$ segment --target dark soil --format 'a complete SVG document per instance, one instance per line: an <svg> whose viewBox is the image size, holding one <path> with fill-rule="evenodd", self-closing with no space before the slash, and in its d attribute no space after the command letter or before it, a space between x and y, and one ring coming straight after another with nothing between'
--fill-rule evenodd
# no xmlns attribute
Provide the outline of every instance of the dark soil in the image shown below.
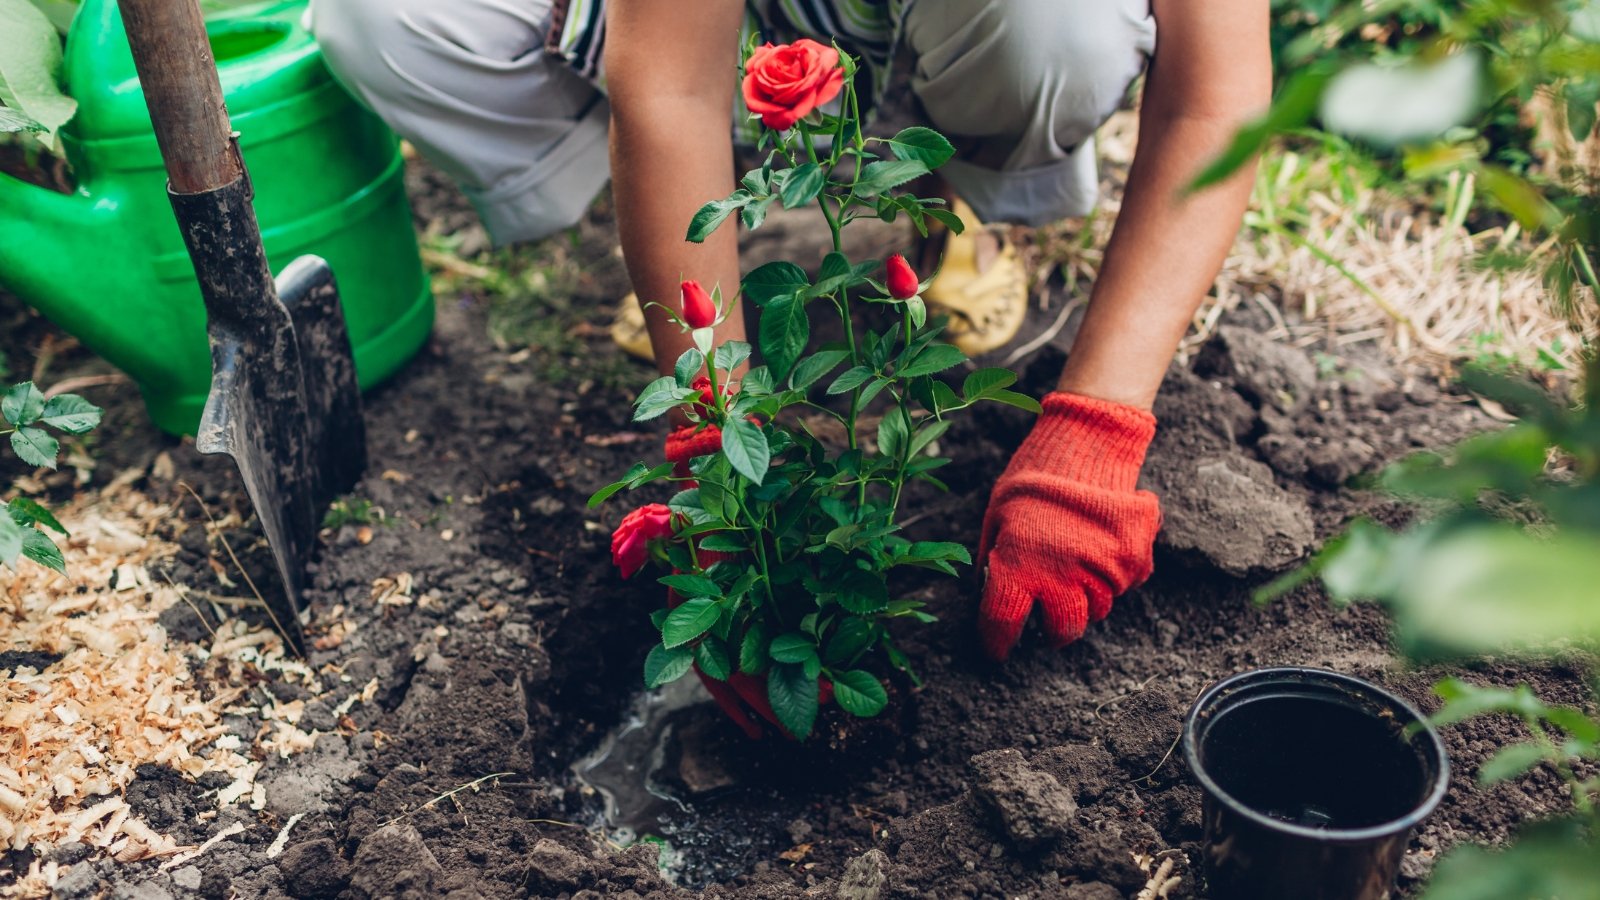
<svg viewBox="0 0 1600 900"><path fill-rule="evenodd" d="M57 896L298 898L471 897L1057 897L1100 900L1137 895L1160 860L1176 854L1177 896L1199 896L1200 797L1173 748L1190 700L1215 679L1255 666L1299 663L1365 676L1430 709L1429 687L1445 670L1408 670L1391 655L1385 616L1369 605L1336 609L1312 588L1261 608L1249 591L1302 556L1354 513L1398 514L1348 483L1414 448L1442 446L1494 423L1469 402L1427 376L1393 372L1372 357L1319 357L1265 339L1266 324L1240 312L1188 367L1173 367L1157 411L1162 424L1144 477L1166 508L1156 576L1078 643L1054 652L1032 635L1003 667L984 660L973 641L977 579L908 582L941 620L902 635L927 684L905 695L896 724L856 750L748 742L705 703L682 714L669 780L712 786L661 820L657 833L683 858L675 886L661 877L655 843L616 848L598 825L599 802L568 768L617 723L636 692L660 587L618 579L608 557L608 534L631 501L587 511L585 498L638 459L659 457L661 433L629 422L627 393L596 380L546 378L541 347L492 349L480 297L442 295L436 335L414 364L366 399L371 466L356 494L383 508L391 523L329 531L311 592L313 637L329 634L337 606L354 629L309 657L338 687L308 703L304 728L322 731L311 751L265 761L266 810L230 807L207 820L208 790L158 766L142 770L128 797L153 826L196 845L236 820L247 828L178 870L89 860L70 868ZM1413 893L1440 852L1461 841L1503 841L1520 823L1564 808L1565 788L1547 769L1490 789L1475 786L1475 767L1520 730L1514 722L1486 718L1445 731L1455 773L1449 797L1412 840L1400 887ZM112 410L99 440L97 482L134 467L146 492L177 497L171 474L195 486L216 515L249 509L228 469L151 430L129 385L87 391ZM996 407L961 421L944 440L951 492L916 494L914 534L975 545L988 488L1029 426L1027 415ZM616 366L602 327L624 285L603 206L582 229L568 338L579 340L593 366ZM1584 703L1582 661L1537 667L1485 665L1466 676L1503 685L1526 680L1545 700ZM182 550L167 573L180 583L216 585L209 561L220 557L192 500L171 527ZM51 329L22 318L2 340L16 370ZM380 608L370 598L374 579L412 575L417 603ZM1025 363L1027 390L1046 391L1062 360L1049 346ZM250 568L269 570L252 521L230 532ZM375 677L380 691L337 723L331 708ZM163 617L177 638L204 633L186 606ZM59 360L51 380L100 366L81 351ZM431 191L418 199L431 220L459 208ZM761 253L797 251L778 224ZM511 773L427 807L428 801L492 773ZM282 853L268 858L269 844L299 814ZM302 689L267 679L264 686L285 699ZM19 316L8 299L0 321Z"/></svg>

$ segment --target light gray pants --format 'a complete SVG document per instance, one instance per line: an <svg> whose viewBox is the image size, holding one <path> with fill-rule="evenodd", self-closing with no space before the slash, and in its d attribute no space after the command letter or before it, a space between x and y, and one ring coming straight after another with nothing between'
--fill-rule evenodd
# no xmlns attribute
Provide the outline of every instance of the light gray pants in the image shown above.
<svg viewBox="0 0 1600 900"><path fill-rule="evenodd" d="M544 50L552 0L314 0L309 20L333 72L353 93L462 186L499 245L543 236L575 224L609 176L607 141L609 110L601 90ZM932 125L953 138L976 138L987 148L982 163L954 160L940 171L983 220L1038 224L1090 211L1098 189L1092 132L1114 111L1156 44L1148 0L912 0L904 13L899 48L911 56L911 88Z"/></svg>

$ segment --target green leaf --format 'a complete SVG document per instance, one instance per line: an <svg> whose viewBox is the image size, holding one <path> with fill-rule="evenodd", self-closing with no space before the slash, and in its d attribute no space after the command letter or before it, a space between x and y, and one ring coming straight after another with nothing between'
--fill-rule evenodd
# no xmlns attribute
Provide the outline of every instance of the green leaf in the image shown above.
<svg viewBox="0 0 1600 900"><path fill-rule="evenodd" d="M689 242L701 243L708 237L733 213L750 203L754 198L748 191L741 189L736 191L727 198L710 202L701 207L692 218L686 237Z"/></svg>
<svg viewBox="0 0 1600 900"><path fill-rule="evenodd" d="M729 421L722 431L722 450L735 470L758 486L763 480L770 463L770 449L766 437L761 428L746 420L740 419Z"/></svg>
<svg viewBox="0 0 1600 900"><path fill-rule="evenodd" d="M689 388L694 380L703 370L705 362L705 356L696 348L691 347L681 354L675 365L674 376L677 386L683 388Z"/></svg>
<svg viewBox="0 0 1600 900"><path fill-rule="evenodd" d="M946 432L952 424L949 420L940 420L920 427L911 442L910 456L914 457L923 451Z"/></svg>
<svg viewBox="0 0 1600 900"><path fill-rule="evenodd" d="M841 578L838 587L837 598L840 605L850 612L863 615L880 611L887 607L889 600L888 592L882 573L874 573L856 569Z"/></svg>
<svg viewBox="0 0 1600 900"><path fill-rule="evenodd" d="M1397 583L1388 597L1403 645L1426 655L1548 651L1556 641L1570 641L1591 648L1600 647L1600 603L1595 602L1595 585L1600 584L1600 554L1595 553L1593 536L1566 532L1547 539L1536 538L1513 526L1480 526L1451 530L1421 544L1408 561L1403 554L1395 568Z"/></svg>
<svg viewBox="0 0 1600 900"><path fill-rule="evenodd" d="M708 640L694 646L694 657L699 669L708 676L719 681L726 681L732 671L730 661L726 650L720 641Z"/></svg>
<svg viewBox="0 0 1600 900"><path fill-rule="evenodd" d="M741 341L729 341L716 348L713 358L713 363L718 370L725 371L731 371L749 359L752 350L748 343Z"/></svg>
<svg viewBox="0 0 1600 900"><path fill-rule="evenodd" d="M722 589L716 582L706 576L682 573L676 573L659 578L658 582L685 597L694 598L718 598L722 596Z"/></svg>
<svg viewBox="0 0 1600 900"><path fill-rule="evenodd" d="M807 659L817 654L817 648L813 638L800 632L789 632L778 636L771 641L768 652L773 660L783 663L802 663Z"/></svg>
<svg viewBox="0 0 1600 900"><path fill-rule="evenodd" d="M896 373L900 378L910 378L933 374L963 363L967 360L967 355L954 345L938 343L930 345L922 351L909 363Z"/></svg>
<svg viewBox="0 0 1600 900"><path fill-rule="evenodd" d="M926 174L930 171L929 167L920 160L894 160L869 163L862 170L856 185L856 195L865 198L886 192Z"/></svg>
<svg viewBox="0 0 1600 900"><path fill-rule="evenodd" d="M1526 179L1500 166L1483 165L1478 170L1479 182L1504 210L1518 220L1523 227L1531 231L1558 228L1563 220L1562 214L1541 191Z"/></svg>
<svg viewBox="0 0 1600 900"><path fill-rule="evenodd" d="M930 128L915 126L903 130L886 141L892 154L898 159L919 161L930 170L938 168L954 156L955 149L944 136Z"/></svg>
<svg viewBox="0 0 1600 900"><path fill-rule="evenodd" d="M827 389L826 393L831 396L850 392L877 374L874 370L866 366L857 366L843 372Z"/></svg>
<svg viewBox="0 0 1600 900"><path fill-rule="evenodd" d="M815 721L818 707L818 679L814 676L808 676L801 665L786 664L773 667L768 679L768 698L775 714L784 727L797 739L803 739L809 736Z"/></svg>
<svg viewBox="0 0 1600 900"><path fill-rule="evenodd" d="M1017 381L1017 375L1008 369L1000 368L983 368L975 371L967 375L963 382L962 395L967 402L973 402L1009 387Z"/></svg>
<svg viewBox="0 0 1600 900"><path fill-rule="evenodd" d="M826 643L823 655L824 660L829 666L848 664L870 645L877 633L877 626L866 619L852 616L843 620Z"/></svg>
<svg viewBox="0 0 1600 900"><path fill-rule="evenodd" d="M1422 900L1507 900L1511 898L1593 898L1595 885L1600 884L1600 848L1595 837L1584 828L1584 820L1575 818L1537 824L1521 831L1506 849L1493 851L1477 846L1462 846L1450 852L1436 865Z"/></svg>
<svg viewBox="0 0 1600 900"><path fill-rule="evenodd" d="M0 4L0 103L37 122L45 135L43 142L52 149L59 149L58 132L74 115L78 103L62 91L62 44L58 32L46 16L26 0L3 0Z"/></svg>
<svg viewBox="0 0 1600 900"><path fill-rule="evenodd" d="M1481 687L1456 679L1446 679L1434 685L1434 692L1446 701L1445 705L1429 719L1436 726L1450 725L1485 713L1509 713L1528 719L1541 717L1545 707L1525 684L1511 690L1495 687Z"/></svg>
<svg viewBox="0 0 1600 900"><path fill-rule="evenodd" d="M658 417L698 395L694 391L679 387L674 376L664 376L651 382L641 393L635 402L634 421L644 421Z"/></svg>
<svg viewBox="0 0 1600 900"><path fill-rule="evenodd" d="M86 433L99 425L102 417L102 410L80 396L73 394L63 394L51 398L46 402L41 413L40 422L68 433L77 435Z"/></svg>
<svg viewBox="0 0 1600 900"><path fill-rule="evenodd" d="M676 680L689 672L693 664L693 655L689 648L681 647L669 649L659 644L652 648L644 663L644 679L647 689L654 689Z"/></svg>
<svg viewBox="0 0 1600 900"><path fill-rule="evenodd" d="M1495 783L1520 776L1547 758L1547 750L1540 745L1532 743L1519 743L1503 747L1480 766L1478 773L1479 782L1486 785Z"/></svg>
<svg viewBox="0 0 1600 900"><path fill-rule="evenodd" d="M744 541L729 533L715 533L708 536L701 541L700 546L701 550L728 553L738 553L749 549Z"/></svg>
<svg viewBox="0 0 1600 900"><path fill-rule="evenodd" d="M18 457L24 462L30 465L55 469L59 444L57 440L41 429L33 426L22 426L13 431L10 437L11 446Z"/></svg>
<svg viewBox="0 0 1600 900"><path fill-rule="evenodd" d="M756 675L765 669L768 658L766 628L760 621L752 624L741 642L739 668L742 673Z"/></svg>
<svg viewBox="0 0 1600 900"><path fill-rule="evenodd" d="M1006 390L992 392L986 399L1037 414L1042 413L1042 407L1038 400L1031 397L1017 392Z"/></svg>
<svg viewBox="0 0 1600 900"><path fill-rule="evenodd" d="M829 372L850 357L849 352L844 350L825 350L816 353L799 361L790 377L789 382L791 388L802 391L807 390Z"/></svg>
<svg viewBox="0 0 1600 900"><path fill-rule="evenodd" d="M13 425L28 425L34 423L43 412L45 401L43 395L32 382L24 382L11 387L0 401L0 415Z"/></svg>
<svg viewBox="0 0 1600 900"><path fill-rule="evenodd" d="M22 554L28 559L62 574L66 574L64 558L58 546L43 532L29 528L23 541Z"/></svg>
<svg viewBox="0 0 1600 900"><path fill-rule="evenodd" d="M679 647L692 641L704 634L716 623L721 614L721 608L714 599L700 598L686 601L671 611L662 626L662 644L668 649Z"/></svg>
<svg viewBox="0 0 1600 900"><path fill-rule="evenodd" d="M908 442L910 426L901 407L896 406L889 409L880 422L877 434L878 452L893 459L899 459Z"/></svg>
<svg viewBox="0 0 1600 900"><path fill-rule="evenodd" d="M826 182L826 173L818 164L807 162L794 169L785 182L782 191L782 203L785 209L794 209L812 202L820 193Z"/></svg>
<svg viewBox="0 0 1600 900"><path fill-rule="evenodd" d="M804 271L794 264L782 260L762 265L748 274L742 282L743 295L758 307L763 307L776 298L794 294L807 288L810 283Z"/></svg>
<svg viewBox="0 0 1600 900"><path fill-rule="evenodd" d="M888 699L884 686L871 674L862 670L852 670L833 674L834 695L841 708L855 716L865 718L875 716L886 707Z"/></svg>
<svg viewBox="0 0 1600 900"><path fill-rule="evenodd" d="M32 499L21 497L14 497L8 504L9 515L22 525L40 524L66 536L68 532L47 508Z"/></svg>
<svg viewBox="0 0 1600 900"><path fill-rule="evenodd" d="M777 379L784 379L803 353L810 338L810 324L803 301L799 295L792 294L771 299L760 314L759 337L762 350L769 368Z"/></svg>
<svg viewBox="0 0 1600 900"><path fill-rule="evenodd" d="M1262 150L1273 136L1304 126L1314 114L1333 72L1330 65L1313 65L1302 69L1289 76L1279 91L1269 111L1262 117L1240 129L1226 150L1200 172L1186 190L1193 192L1220 183L1241 169Z"/></svg>
<svg viewBox="0 0 1600 900"><path fill-rule="evenodd" d="M0 563L15 568L15 560L22 551L30 533L37 534L36 530L25 525L7 515L0 517Z"/></svg>
<svg viewBox="0 0 1600 900"><path fill-rule="evenodd" d="M759 228L764 222L769 209L776 198L769 196L750 201L742 210L742 219L747 229L753 231Z"/></svg>

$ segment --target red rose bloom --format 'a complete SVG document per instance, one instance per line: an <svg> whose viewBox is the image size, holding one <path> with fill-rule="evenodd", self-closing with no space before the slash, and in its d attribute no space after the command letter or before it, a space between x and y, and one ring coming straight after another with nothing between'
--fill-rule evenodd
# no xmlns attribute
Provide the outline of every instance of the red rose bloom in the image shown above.
<svg viewBox="0 0 1600 900"><path fill-rule="evenodd" d="M905 300L918 295L920 288L919 278L901 254L893 254L886 260L886 286L891 296L898 300Z"/></svg>
<svg viewBox="0 0 1600 900"><path fill-rule="evenodd" d="M770 43L755 50L746 62L743 95L747 108L761 117L765 126L779 132L788 129L814 109L837 96L843 87L844 72L839 63L838 50L804 37L791 44L775 46Z"/></svg>
<svg viewBox="0 0 1600 900"><path fill-rule="evenodd" d="M653 541L671 536L673 532L673 513L665 504L653 503L639 508L627 514L613 535L611 547L614 564L620 569L623 578L629 578L640 569L648 558L648 545Z"/></svg>
<svg viewBox="0 0 1600 900"><path fill-rule="evenodd" d="M682 315L685 322L693 329L709 327L715 323L717 313L715 305L710 295L697 281L688 280L681 283L682 307Z"/></svg>

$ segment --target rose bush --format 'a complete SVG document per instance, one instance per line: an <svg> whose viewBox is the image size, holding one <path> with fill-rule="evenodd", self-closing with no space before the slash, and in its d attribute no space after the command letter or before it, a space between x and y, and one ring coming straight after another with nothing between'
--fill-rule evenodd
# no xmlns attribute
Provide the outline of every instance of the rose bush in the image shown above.
<svg viewBox="0 0 1600 900"><path fill-rule="evenodd" d="M945 323L927 316L917 275L903 257L855 262L842 253L841 230L868 215L891 222L904 215L925 236L930 218L959 233L962 225L940 199L921 199L898 189L953 157L951 144L931 129L915 126L884 140L863 135L850 56L804 41L754 50L746 64L745 86L767 105L750 104L766 124L759 145L768 155L731 196L707 203L690 222L688 239L702 241L736 212L747 228L759 228L771 204L819 208L833 243L813 276L791 261L770 262L744 276L741 296L759 309L759 358L731 391L732 376L751 363L755 348L740 340L714 345L712 328L728 309L717 286L707 295L717 318L706 321L702 293L684 289L681 304L665 312L694 338L669 375L650 383L636 399L635 420L648 420L681 408L691 424L669 434L665 463L638 462L623 478L593 495L592 506L621 491L667 482L677 490L669 502L671 536L658 543L670 601L652 617L662 636L644 663L645 683L653 688L697 670L719 704L754 737L768 720L798 739L811 734L821 704L830 699L853 716L876 716L889 702L884 679L897 669L916 682L911 662L896 644L891 623L932 620L918 600L896 595L890 576L907 566L954 574L970 555L959 543L907 538L898 523L907 485L920 481L939 490L937 444L955 413L982 402L1001 402L1038 412L1038 402L1008 389L1017 376L998 368L971 370L962 351L940 339ZM831 310L842 324L843 340L814 344L809 323L813 306ZM638 526L625 520L625 576L636 570ZM833 419L843 439L825 441L798 414ZM823 114L814 107L842 91L839 115ZM856 321L861 303L878 307L871 327ZM816 149L820 136L828 138L826 156Z"/></svg>

